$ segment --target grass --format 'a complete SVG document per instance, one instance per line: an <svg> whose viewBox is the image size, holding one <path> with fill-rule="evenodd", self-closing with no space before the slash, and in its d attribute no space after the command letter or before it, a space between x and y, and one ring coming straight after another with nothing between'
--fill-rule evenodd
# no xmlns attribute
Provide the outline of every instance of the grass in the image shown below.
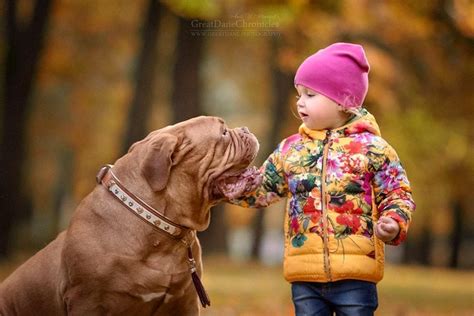
<svg viewBox="0 0 474 316"><path fill-rule="evenodd" d="M379 296L379 307L375 315L384 316L412 316L425 315L429 316L454 315L474 315L474 271L461 271L413 266L394 266L388 265L386 269L385 278L378 284ZM211 307L202 310L202 316L255 316L259 315L284 316L294 315L289 284L283 279L281 266L267 267L255 262L249 262L241 263L232 261L224 257L205 257L204 262L205 271L203 281L211 299ZM0 280L4 279L15 267L25 260L26 256L21 256L8 262L0 264Z"/></svg>
<svg viewBox="0 0 474 316"><path fill-rule="evenodd" d="M395 266L387 266L384 280L380 283L379 291L381 310L387 311L391 315L474 315L474 271L457 271L438 268ZM382 313L379 315L386 315Z"/></svg>
<svg viewBox="0 0 474 316"><path fill-rule="evenodd" d="M384 280L378 285L379 293L379 307L375 315L394 315L398 316L427 315L474 315L474 271L456 271L437 268L431 268L411 266L387 266ZM212 303L212 307L202 311L202 315L206 316L221 315L247 315L266 315L279 316L294 315L291 299L290 286L283 278L281 267L266 267L256 263L235 263L222 258L211 257L204 260L205 273L203 281L209 293Z"/></svg>
<svg viewBox="0 0 474 316"><path fill-rule="evenodd" d="M211 307L201 311L203 316L209 316L226 315L224 316L243 315L247 316L256 315L270 315L274 316L285 315L292 315L293 313L290 296L291 296L289 285L283 280L280 268L274 267L266 267L256 263L236 263L224 258L211 257L204 259L204 275L203 282L211 299Z"/></svg>

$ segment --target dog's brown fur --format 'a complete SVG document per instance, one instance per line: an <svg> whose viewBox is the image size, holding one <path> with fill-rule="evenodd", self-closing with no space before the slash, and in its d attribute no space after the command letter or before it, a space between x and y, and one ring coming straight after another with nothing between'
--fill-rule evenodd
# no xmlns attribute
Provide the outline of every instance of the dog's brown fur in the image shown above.
<svg viewBox="0 0 474 316"><path fill-rule="evenodd" d="M20 267L0 285L0 315L199 315L198 299L190 275L185 246L137 218L109 193L104 186L98 185L78 206L67 230ZM209 208L221 198L212 193L213 184L217 179L241 171L253 160L258 149L258 141L245 129L238 128L224 132L226 128L223 120L213 117L199 117L152 132L143 140L133 145L125 156L116 161L113 169L115 174L130 191L176 223L200 232L208 227L210 215ZM188 235L194 242L192 247L200 275L202 269L200 244L192 232Z"/></svg>

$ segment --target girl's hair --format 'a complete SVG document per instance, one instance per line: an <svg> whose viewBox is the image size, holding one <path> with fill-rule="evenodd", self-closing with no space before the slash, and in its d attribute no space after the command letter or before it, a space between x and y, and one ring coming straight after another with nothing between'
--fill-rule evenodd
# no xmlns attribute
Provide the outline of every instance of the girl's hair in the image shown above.
<svg viewBox="0 0 474 316"><path fill-rule="evenodd" d="M291 102L290 105L291 103L290 108L290 110L292 114L298 121L302 121L301 117L296 113L295 112L295 103ZM297 95L296 98L298 98Z"/></svg>
<svg viewBox="0 0 474 316"><path fill-rule="evenodd" d="M360 111L360 108L349 108L345 107L340 104L338 104L339 109L343 112L359 117L363 116L362 115Z"/></svg>

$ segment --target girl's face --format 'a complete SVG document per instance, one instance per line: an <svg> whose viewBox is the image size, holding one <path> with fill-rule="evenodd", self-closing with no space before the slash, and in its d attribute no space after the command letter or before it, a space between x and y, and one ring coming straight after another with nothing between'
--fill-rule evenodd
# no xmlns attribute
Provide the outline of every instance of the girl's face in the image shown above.
<svg viewBox="0 0 474 316"><path fill-rule="evenodd" d="M302 85L297 85L296 87L298 94L297 108L299 116L308 128L315 130L334 129L342 126L346 123L350 116L350 114L343 112L338 104L325 96L314 91Z"/></svg>

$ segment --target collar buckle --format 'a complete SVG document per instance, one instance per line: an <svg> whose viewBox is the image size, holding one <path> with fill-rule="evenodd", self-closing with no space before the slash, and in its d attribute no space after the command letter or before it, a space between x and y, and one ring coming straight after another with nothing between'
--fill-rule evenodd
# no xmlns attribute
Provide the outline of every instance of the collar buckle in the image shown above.
<svg viewBox="0 0 474 316"><path fill-rule="evenodd" d="M96 177L96 182L99 184L101 184L104 177L107 173L112 167L112 165L108 164L101 167L101 168L97 174Z"/></svg>

